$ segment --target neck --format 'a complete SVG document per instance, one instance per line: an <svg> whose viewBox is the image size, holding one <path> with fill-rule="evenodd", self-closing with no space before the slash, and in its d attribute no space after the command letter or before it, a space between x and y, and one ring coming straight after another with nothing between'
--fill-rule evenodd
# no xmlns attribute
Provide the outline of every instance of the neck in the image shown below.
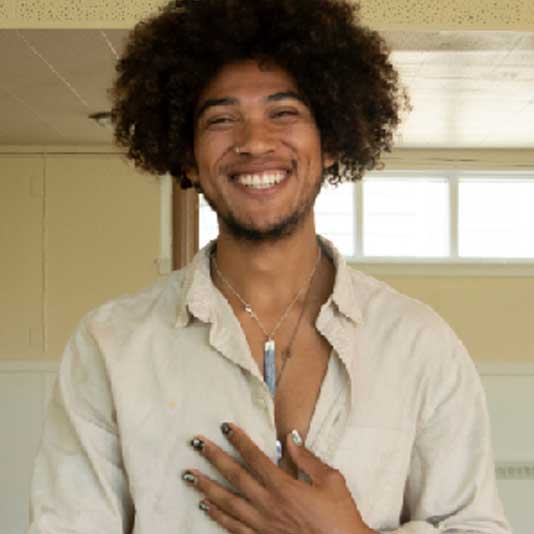
<svg viewBox="0 0 534 534"><path fill-rule="evenodd" d="M216 260L221 272L237 293L258 313L276 314L278 310L286 306L305 284L314 268L319 251L313 219L311 218L292 235L274 242L249 242L235 238L222 228L217 241ZM228 290L217 275L213 278L218 288L228 297Z"/></svg>

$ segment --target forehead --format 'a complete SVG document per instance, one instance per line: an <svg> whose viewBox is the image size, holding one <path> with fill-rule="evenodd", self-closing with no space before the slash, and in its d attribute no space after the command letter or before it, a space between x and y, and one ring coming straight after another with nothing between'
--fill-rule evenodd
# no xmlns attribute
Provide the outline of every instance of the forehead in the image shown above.
<svg viewBox="0 0 534 534"><path fill-rule="evenodd" d="M207 85L200 96L199 105L204 100L213 98L234 97L240 99L258 99L278 92L289 91L297 91L296 83L287 71L277 65L260 65L256 62L251 60L228 64L222 67L212 80Z"/></svg>

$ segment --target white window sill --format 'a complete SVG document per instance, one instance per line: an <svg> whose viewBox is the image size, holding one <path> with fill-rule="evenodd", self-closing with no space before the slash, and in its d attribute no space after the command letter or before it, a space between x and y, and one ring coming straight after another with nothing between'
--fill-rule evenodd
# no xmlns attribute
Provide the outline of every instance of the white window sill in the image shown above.
<svg viewBox="0 0 534 534"><path fill-rule="evenodd" d="M534 277L534 260L465 259L393 258L353 258L347 257L346 261L352 267L372 275L428 276L454 276L458 277L469 276L504 277Z"/></svg>

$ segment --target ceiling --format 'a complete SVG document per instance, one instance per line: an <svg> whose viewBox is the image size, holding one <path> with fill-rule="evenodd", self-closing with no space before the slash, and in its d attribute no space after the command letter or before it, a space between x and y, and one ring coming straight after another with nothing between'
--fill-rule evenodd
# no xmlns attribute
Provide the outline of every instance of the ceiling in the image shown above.
<svg viewBox="0 0 534 534"><path fill-rule="evenodd" d="M394 51L392 57L411 96L413 109L401 128L397 145L410 148L534 148L534 34L513 32L382 32ZM112 145L111 129L101 127L87 118L90 113L109 110L110 105L106 92L113 78L115 62L122 49L128 30L0 30L0 145L50 145L59 146Z"/></svg>

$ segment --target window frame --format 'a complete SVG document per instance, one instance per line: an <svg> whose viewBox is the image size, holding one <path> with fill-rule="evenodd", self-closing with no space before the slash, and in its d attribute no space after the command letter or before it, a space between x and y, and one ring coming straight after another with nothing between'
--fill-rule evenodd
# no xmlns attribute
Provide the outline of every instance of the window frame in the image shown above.
<svg viewBox="0 0 534 534"><path fill-rule="evenodd" d="M436 258L387 256L381 257L362 256L363 238L363 181L356 182L354 192L355 254L351 257L345 257L347 262L364 270L379 274L405 274L446 276L450 275L485 276L534 276L534 258L463 258L458 256L459 183L462 178L477 179L508 179L513 178L534 180L534 171L469 171L449 170L407 170L375 171L368 173L363 180L375 180L397 178L401 179L412 178L437 178L446 179L449 184L449 228L450 252L448 256Z"/></svg>
<svg viewBox="0 0 534 534"><path fill-rule="evenodd" d="M458 256L458 196L459 182L461 178L479 179L498 178L526 178L534 180L534 172L513 170L507 171L457 170L453 169L441 170L402 170L373 171L367 174L363 179L420 178L445 178L449 183L449 214L450 256L435 258L407 257L366 257L362 255L363 235L363 180L354 183L354 243L355 256L345 256L346 262L360 270L379 275L450 276L473 276L534 277L534 259L514 258L462 258ZM182 196L184 192L175 187L174 195L175 199L175 234L174 246L175 254L174 268L184 265L198 248L199 220L198 198L196 193ZM191 240L191 226L194 226L194 236ZM191 217L194 217L195 224L190 226ZM177 196L181 196L181 202L176 202ZM182 208L176 209L180 203ZM183 243L181 248L177 243Z"/></svg>

